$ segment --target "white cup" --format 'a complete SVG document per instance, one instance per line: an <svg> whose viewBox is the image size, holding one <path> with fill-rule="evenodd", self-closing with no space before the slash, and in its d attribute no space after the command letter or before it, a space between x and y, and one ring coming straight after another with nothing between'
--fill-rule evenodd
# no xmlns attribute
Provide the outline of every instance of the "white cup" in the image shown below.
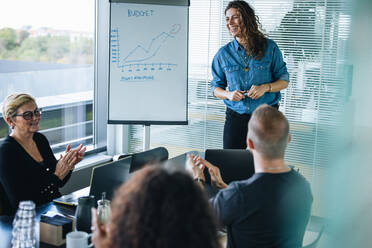
<svg viewBox="0 0 372 248"><path fill-rule="evenodd" d="M88 244L88 238L92 235L82 231L72 231L74 232L69 232L66 237L66 248L86 248L91 247L94 245L92 244Z"/></svg>

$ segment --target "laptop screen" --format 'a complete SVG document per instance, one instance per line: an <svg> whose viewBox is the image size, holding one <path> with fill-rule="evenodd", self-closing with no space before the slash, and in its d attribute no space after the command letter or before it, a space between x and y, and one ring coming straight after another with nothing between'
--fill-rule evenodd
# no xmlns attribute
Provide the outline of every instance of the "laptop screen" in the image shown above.
<svg viewBox="0 0 372 248"><path fill-rule="evenodd" d="M126 157L126 158L115 161L93 168L92 173L90 187L90 191L89 195L95 196L95 201L100 200L104 191L106 194L106 199L112 200L115 190L123 183L129 179L129 170L131 162L131 157Z"/></svg>

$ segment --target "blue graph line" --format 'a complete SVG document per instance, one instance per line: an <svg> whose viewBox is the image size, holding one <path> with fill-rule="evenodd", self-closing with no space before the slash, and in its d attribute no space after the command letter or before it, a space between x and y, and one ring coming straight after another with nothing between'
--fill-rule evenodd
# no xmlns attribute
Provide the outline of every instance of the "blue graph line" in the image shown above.
<svg viewBox="0 0 372 248"><path fill-rule="evenodd" d="M130 67L138 65L142 66L144 71L147 70L155 70L154 67L149 65L156 65L153 63L149 64L143 64L143 62L152 58L156 56L158 52L162 47L165 42L170 38L174 38L174 36L179 32L181 28L181 24L173 24L169 32L162 32L153 38L147 48L141 45L138 45L128 53L128 54L122 61L120 58L120 39L118 27L111 30L110 38L111 40L111 62L116 64L118 68L121 68L124 72L124 68L129 66L129 72L133 71ZM163 63L156 63L159 65L158 70L163 70L162 66L167 65L166 69L168 71L177 66L177 64Z"/></svg>
<svg viewBox="0 0 372 248"><path fill-rule="evenodd" d="M146 61L146 60L150 59L155 56L164 43L166 42L168 38L173 38L175 37L165 32L163 32L159 34L159 35L152 39L147 49L143 47L144 46L138 45L131 51L129 53L123 60L123 64L129 63ZM142 57L143 58L138 58L138 57Z"/></svg>

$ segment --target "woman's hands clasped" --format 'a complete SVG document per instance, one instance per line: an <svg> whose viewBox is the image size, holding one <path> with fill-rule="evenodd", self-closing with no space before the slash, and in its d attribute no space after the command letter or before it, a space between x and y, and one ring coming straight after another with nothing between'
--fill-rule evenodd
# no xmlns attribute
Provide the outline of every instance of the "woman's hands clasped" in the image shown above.
<svg viewBox="0 0 372 248"><path fill-rule="evenodd" d="M269 92L269 84L263 84L261 85L252 85L252 86L249 91L248 90L247 96L255 100L256 99L260 98L262 96L267 92Z"/></svg>
<svg viewBox="0 0 372 248"><path fill-rule="evenodd" d="M55 173L54 173L61 181L65 178L68 173L74 169L76 164L80 162L83 159L86 148L81 144L75 149L71 149L71 145L67 145L64 155L60 155L60 158L56 166Z"/></svg>
<svg viewBox="0 0 372 248"><path fill-rule="evenodd" d="M240 90L237 90L233 91L228 91L227 98L231 101L239 101L245 98L245 95L243 95L247 92L245 91Z"/></svg>
<svg viewBox="0 0 372 248"><path fill-rule="evenodd" d="M232 91L227 91L226 97L231 101L240 101L246 97L248 97L255 100L259 98L265 94L265 93L270 91L270 85L268 84L263 84L261 85L252 85L251 88L247 91L238 90Z"/></svg>

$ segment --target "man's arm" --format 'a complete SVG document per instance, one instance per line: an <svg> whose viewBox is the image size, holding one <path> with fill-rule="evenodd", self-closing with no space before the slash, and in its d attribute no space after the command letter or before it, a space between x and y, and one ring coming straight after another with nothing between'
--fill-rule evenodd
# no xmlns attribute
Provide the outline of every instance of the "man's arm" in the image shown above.
<svg viewBox="0 0 372 248"><path fill-rule="evenodd" d="M230 187L220 190L211 200L210 198L210 203L215 211L217 218L222 226L228 226L232 224L241 214L241 210L240 209L242 205L240 199L239 194L236 187L233 182L228 186Z"/></svg>
<svg viewBox="0 0 372 248"><path fill-rule="evenodd" d="M238 210L240 205L239 202L239 195L236 187L234 183L229 187L222 179L219 168L213 165L207 161L197 156L192 155L188 155L186 166L189 171L191 171L194 178L199 178L205 180L203 170L207 167L210 173L212 183L216 188L223 189L218 192L216 196L210 200L210 202L215 211L217 217L220 221L222 225L230 225L237 217L239 212ZM199 182L200 187L204 187L204 183Z"/></svg>

